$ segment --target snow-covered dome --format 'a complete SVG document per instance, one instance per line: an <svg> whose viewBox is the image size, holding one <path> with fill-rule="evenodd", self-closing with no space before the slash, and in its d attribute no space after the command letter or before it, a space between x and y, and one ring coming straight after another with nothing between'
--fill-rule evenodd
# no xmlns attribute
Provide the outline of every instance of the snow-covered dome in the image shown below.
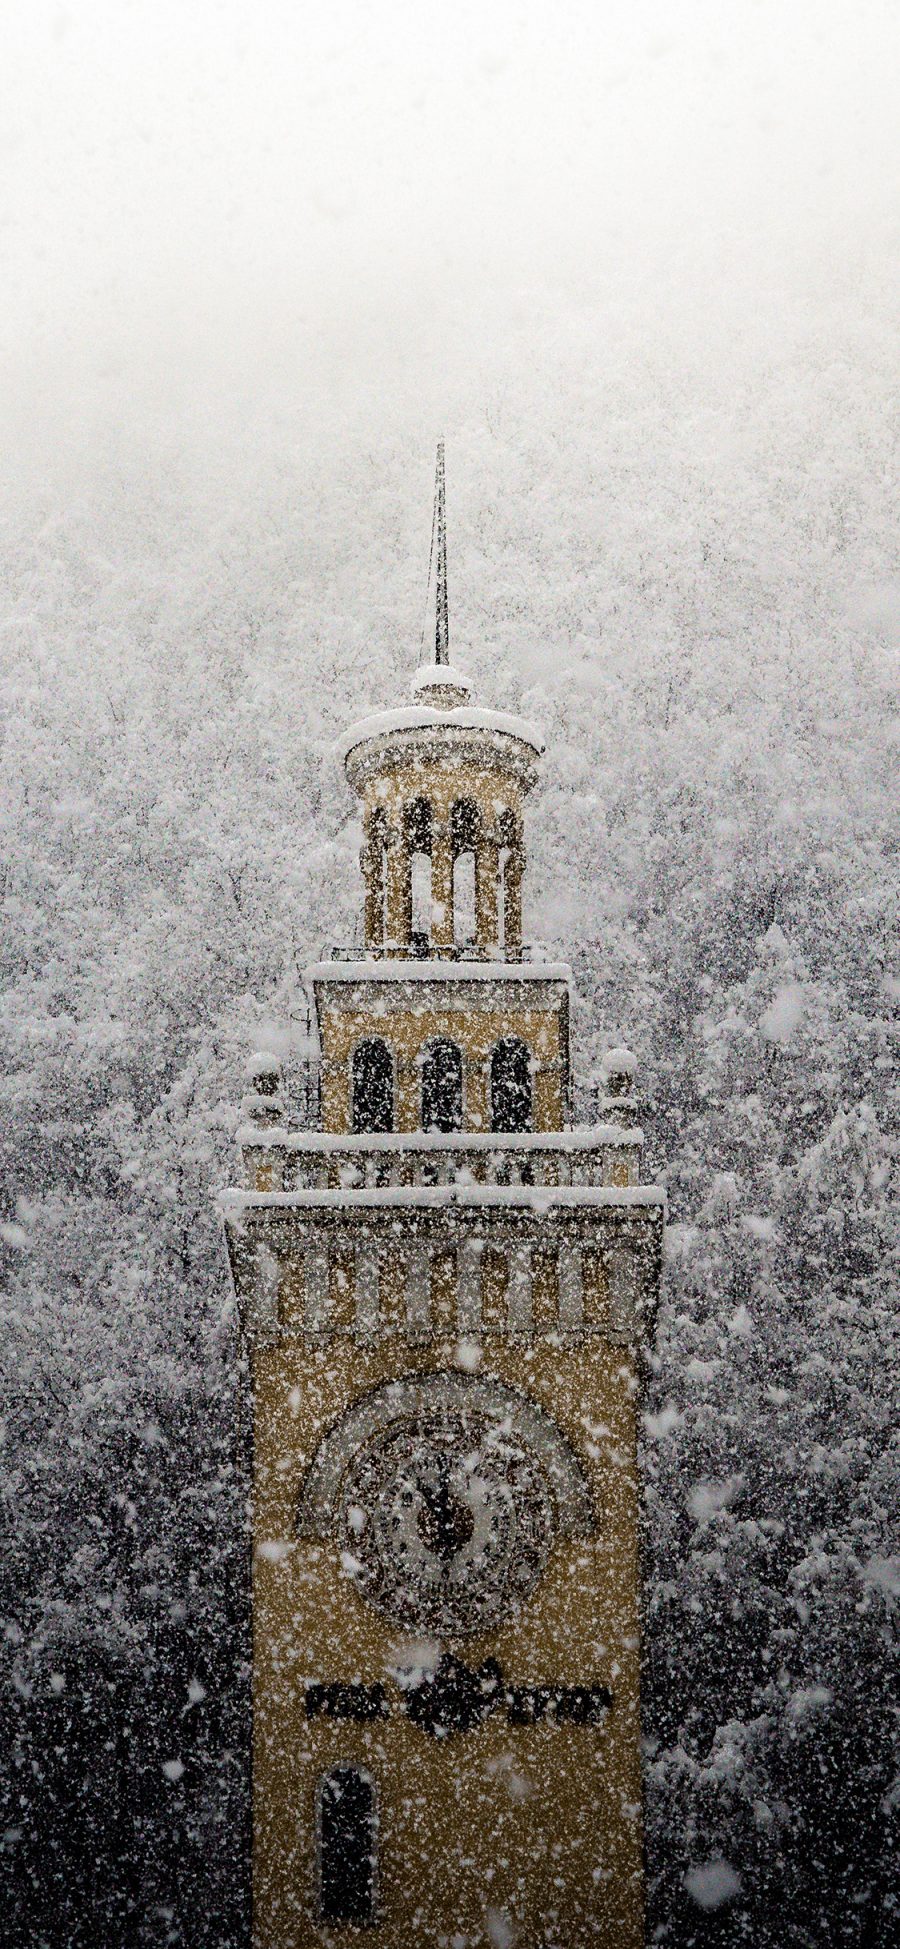
<svg viewBox="0 0 900 1949"><path fill-rule="evenodd" d="M417 701L441 709L450 709L461 706L467 702L471 693L471 685L467 676L457 667L448 663L433 663L420 666L416 671L413 682L413 692Z"/></svg>

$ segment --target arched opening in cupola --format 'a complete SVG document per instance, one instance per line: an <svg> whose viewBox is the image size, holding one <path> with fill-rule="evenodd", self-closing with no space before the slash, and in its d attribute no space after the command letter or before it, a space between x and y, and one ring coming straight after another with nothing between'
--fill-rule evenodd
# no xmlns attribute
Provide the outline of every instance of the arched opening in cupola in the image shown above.
<svg viewBox="0 0 900 1949"><path fill-rule="evenodd" d="M394 1079L392 1054L387 1044L380 1038L367 1038L359 1043L353 1051L351 1117L352 1129L356 1134L390 1132L394 1126Z"/></svg>
<svg viewBox="0 0 900 1949"><path fill-rule="evenodd" d="M501 1039L492 1051L490 1071L491 1129L499 1133L523 1133L532 1130L533 1097L530 1050L522 1040L512 1035Z"/></svg>
<svg viewBox="0 0 900 1949"><path fill-rule="evenodd" d="M421 796L406 806L404 816L404 832L408 864L410 899L410 941L413 952L423 956L428 954L432 933L432 845L433 827L432 808L428 799Z"/></svg>
<svg viewBox="0 0 900 1949"><path fill-rule="evenodd" d="M463 950L476 942L477 935L476 876L476 857L479 840L480 824L478 808L473 800L462 799L455 802L451 810L450 827L451 850L453 863L453 936L456 947Z"/></svg>
<svg viewBox="0 0 900 1949"><path fill-rule="evenodd" d="M463 1126L463 1058L459 1046L449 1038L439 1038L426 1045L421 1064L421 1129L450 1133L461 1130Z"/></svg>

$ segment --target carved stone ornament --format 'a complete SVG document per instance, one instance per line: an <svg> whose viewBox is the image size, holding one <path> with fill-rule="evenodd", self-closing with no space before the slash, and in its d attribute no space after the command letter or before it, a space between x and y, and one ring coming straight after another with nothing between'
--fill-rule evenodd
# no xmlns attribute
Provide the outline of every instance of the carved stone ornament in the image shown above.
<svg viewBox="0 0 900 1949"><path fill-rule="evenodd" d="M362 1596L398 1625L410 1631L453 1636L491 1631L516 1612L532 1593L558 1535L592 1535L596 1523L587 1484L575 1454L551 1418L526 1396L486 1378L439 1372L387 1384L365 1398L325 1436L307 1479L300 1509L300 1534L331 1537Z"/></svg>

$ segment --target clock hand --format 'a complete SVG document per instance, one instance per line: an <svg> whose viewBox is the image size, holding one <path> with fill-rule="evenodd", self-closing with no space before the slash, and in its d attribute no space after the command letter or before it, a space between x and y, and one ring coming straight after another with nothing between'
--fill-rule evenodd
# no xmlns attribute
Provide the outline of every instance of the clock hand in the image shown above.
<svg viewBox="0 0 900 1949"><path fill-rule="evenodd" d="M418 1514L417 1525L422 1540L431 1553L439 1557L448 1571L453 1560L471 1539L474 1531L474 1516L467 1503L451 1489L446 1464L436 1485L428 1484L421 1487L421 1506Z"/></svg>

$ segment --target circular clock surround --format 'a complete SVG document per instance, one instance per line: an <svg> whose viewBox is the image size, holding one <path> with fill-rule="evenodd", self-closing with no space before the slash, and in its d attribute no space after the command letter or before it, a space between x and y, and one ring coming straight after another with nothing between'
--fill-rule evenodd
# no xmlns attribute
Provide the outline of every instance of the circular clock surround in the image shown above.
<svg viewBox="0 0 900 1949"><path fill-rule="evenodd" d="M514 1614L533 1592L558 1534L591 1533L595 1527L589 1493L577 1458L552 1419L526 1396L486 1378L439 1372L387 1384L358 1404L325 1437L307 1480L300 1515L301 1534L331 1534L362 1595L394 1623L413 1632L463 1636L492 1631Z"/></svg>

